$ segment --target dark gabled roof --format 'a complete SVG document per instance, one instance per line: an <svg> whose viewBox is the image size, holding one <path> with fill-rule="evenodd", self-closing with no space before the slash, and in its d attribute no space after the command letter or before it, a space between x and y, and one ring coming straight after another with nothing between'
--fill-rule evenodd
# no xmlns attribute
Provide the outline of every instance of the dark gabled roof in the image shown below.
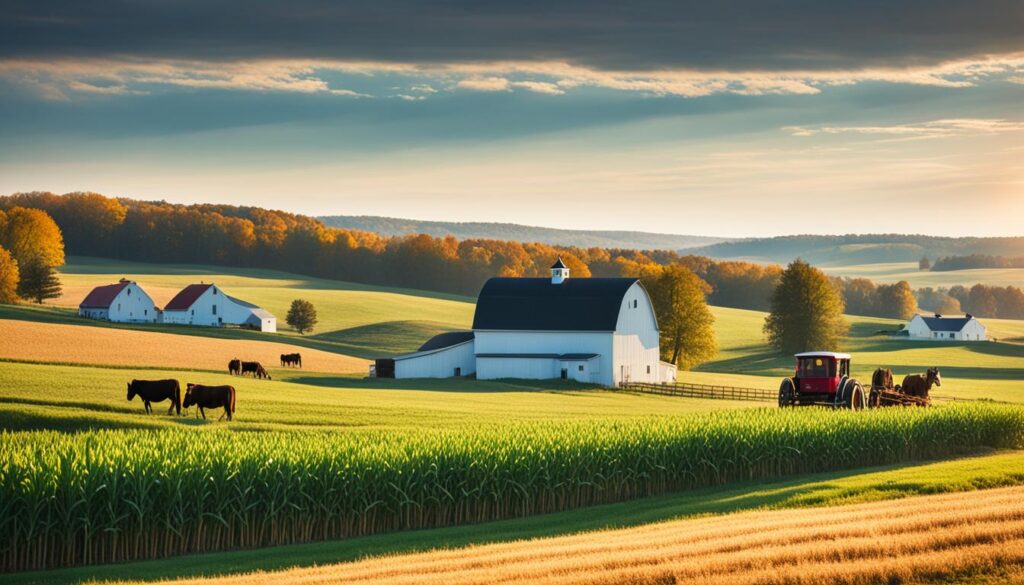
<svg viewBox="0 0 1024 585"><path fill-rule="evenodd" d="M417 352L430 351L450 347L461 344L474 339L474 333L471 331L453 331L439 334L431 338L418 348Z"/></svg>
<svg viewBox="0 0 1024 585"><path fill-rule="evenodd" d="M124 288L128 287L129 282L121 282L115 284L100 286L93 289L78 306L81 308L109 308L113 301Z"/></svg>
<svg viewBox="0 0 1024 585"><path fill-rule="evenodd" d="M551 266L552 269L564 269L568 267L565 265L560 257L558 257L554 265Z"/></svg>
<svg viewBox="0 0 1024 585"><path fill-rule="evenodd" d="M473 330L589 331L615 331L621 304L625 293L638 280L631 278L588 278L568 279L559 284L554 284L548 278L491 278L483 285L477 302L473 325Z"/></svg>
<svg viewBox="0 0 1024 585"><path fill-rule="evenodd" d="M967 323L973 319L973 317L930 317L922 316L922 318L931 331L940 332L958 332L962 330Z"/></svg>
<svg viewBox="0 0 1024 585"><path fill-rule="evenodd" d="M214 285L210 284L193 284L187 286L178 293L171 300L164 308L165 311L187 310L207 289Z"/></svg>

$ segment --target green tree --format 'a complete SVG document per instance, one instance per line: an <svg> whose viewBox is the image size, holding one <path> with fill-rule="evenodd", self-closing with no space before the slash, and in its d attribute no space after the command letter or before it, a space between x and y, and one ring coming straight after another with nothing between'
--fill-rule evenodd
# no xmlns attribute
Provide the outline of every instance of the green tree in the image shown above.
<svg viewBox="0 0 1024 585"><path fill-rule="evenodd" d="M679 265L658 266L652 265L645 267L641 277L650 295L659 324L661 357L664 361L675 364L682 369L687 370L714 357L718 350L713 326L714 320L706 302L706 295L711 292L711 287L688 269Z"/></svg>
<svg viewBox="0 0 1024 585"><path fill-rule="evenodd" d="M901 281L894 284L877 286L877 316L904 319L909 319L916 313L918 308L917 301L910 286L907 281Z"/></svg>
<svg viewBox="0 0 1024 585"><path fill-rule="evenodd" d="M45 300L60 297L62 288L54 267L36 259L21 267L18 289L18 295L27 299L31 299L40 304Z"/></svg>
<svg viewBox="0 0 1024 585"><path fill-rule="evenodd" d="M932 265L930 260L927 256L923 256L919 261L919 270L923 271L927 271L931 269Z"/></svg>
<svg viewBox="0 0 1024 585"><path fill-rule="evenodd" d="M842 338L850 328L843 316L844 303L841 296L825 274L798 258L783 271L780 283L772 295L770 312L765 322L764 330L771 345L781 351L796 353L802 351L838 349Z"/></svg>
<svg viewBox="0 0 1024 585"><path fill-rule="evenodd" d="M296 299L292 303L286 317L286 322L301 334L312 331L317 322L317 313L313 304L306 300Z"/></svg>
<svg viewBox="0 0 1024 585"><path fill-rule="evenodd" d="M17 262L9 252L0 246L0 303L5 304L12 304L18 301L17 289L20 278L19 268Z"/></svg>

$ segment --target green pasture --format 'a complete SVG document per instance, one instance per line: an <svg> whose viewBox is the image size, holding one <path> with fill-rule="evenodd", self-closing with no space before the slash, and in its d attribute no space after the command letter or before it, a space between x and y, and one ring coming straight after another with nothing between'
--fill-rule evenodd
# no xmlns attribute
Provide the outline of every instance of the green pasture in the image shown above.
<svg viewBox="0 0 1024 585"><path fill-rule="evenodd" d="M306 373L300 370L272 369L273 381L232 376L219 372L117 369L100 367L0 362L0 429L149 428L195 426L249 430L361 430L439 428L532 420L568 421L592 418L670 416L710 410L764 405L758 403L685 399L619 392L559 381L518 382L462 380L385 380ZM166 416L167 402L154 404L154 414L145 416L140 400L126 401L126 382L132 379L177 379L180 383L231 384L237 388L237 410L234 422L215 422L223 410L207 411L207 420L195 419L196 408L184 417Z"/></svg>
<svg viewBox="0 0 1024 585"><path fill-rule="evenodd" d="M889 283L907 280L913 288L932 287L951 287L955 285L971 286L978 283L994 286L1024 286L1024 269L1000 268L932 272L919 270L917 262L894 262L848 265L824 265L820 267L830 275L867 278L880 283Z"/></svg>
<svg viewBox="0 0 1024 585"><path fill-rule="evenodd" d="M270 548L196 555L180 558L7 575L0 580L13 584L68 584L112 580L151 580L237 574L352 561L375 556L477 545L634 526L713 514L723 514L748 510L830 506L902 498L917 495L967 491L1024 484L1024 459L1019 452L1000 452L938 462L898 465L807 475L767 482L746 482L538 516L479 524Z"/></svg>

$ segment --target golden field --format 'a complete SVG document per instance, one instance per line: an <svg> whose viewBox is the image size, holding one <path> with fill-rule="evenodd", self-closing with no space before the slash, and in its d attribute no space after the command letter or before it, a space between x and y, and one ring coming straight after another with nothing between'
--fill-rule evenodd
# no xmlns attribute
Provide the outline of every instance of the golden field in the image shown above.
<svg viewBox="0 0 1024 585"><path fill-rule="evenodd" d="M1024 583L1024 488L1014 487L835 507L748 512L552 538L376 558L354 563L218 578L174 582L210 585L377 583L450 585L496 583L562 584L567 583L823 584L956 582Z"/></svg>
<svg viewBox="0 0 1024 585"><path fill-rule="evenodd" d="M0 358L32 361L122 366L129 364L138 367L184 368L200 370L226 370L228 361L233 358L260 362L267 366L278 366L280 353L302 353L304 370L329 373L367 373L368 360L282 343L266 341L223 339L145 331L13 320L0 320Z"/></svg>

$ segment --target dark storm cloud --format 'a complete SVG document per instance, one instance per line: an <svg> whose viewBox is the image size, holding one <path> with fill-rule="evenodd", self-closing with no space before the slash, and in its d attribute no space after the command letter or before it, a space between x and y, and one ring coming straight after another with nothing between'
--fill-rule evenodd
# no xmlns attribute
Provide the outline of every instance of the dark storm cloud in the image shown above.
<svg viewBox="0 0 1024 585"><path fill-rule="evenodd" d="M218 0L7 0L0 11L0 57L7 59L122 57L222 60L285 58L451 63L503 60L564 60L600 69L640 70L670 68L769 70L804 69L850 69L873 66L926 65L952 59L1024 50L1024 3L1017 0L982 0L974 1L752 0L689 2L560 0L552 1L525 0L501 2L482 0L413 1L407 0L360 0L355 2Z"/></svg>

